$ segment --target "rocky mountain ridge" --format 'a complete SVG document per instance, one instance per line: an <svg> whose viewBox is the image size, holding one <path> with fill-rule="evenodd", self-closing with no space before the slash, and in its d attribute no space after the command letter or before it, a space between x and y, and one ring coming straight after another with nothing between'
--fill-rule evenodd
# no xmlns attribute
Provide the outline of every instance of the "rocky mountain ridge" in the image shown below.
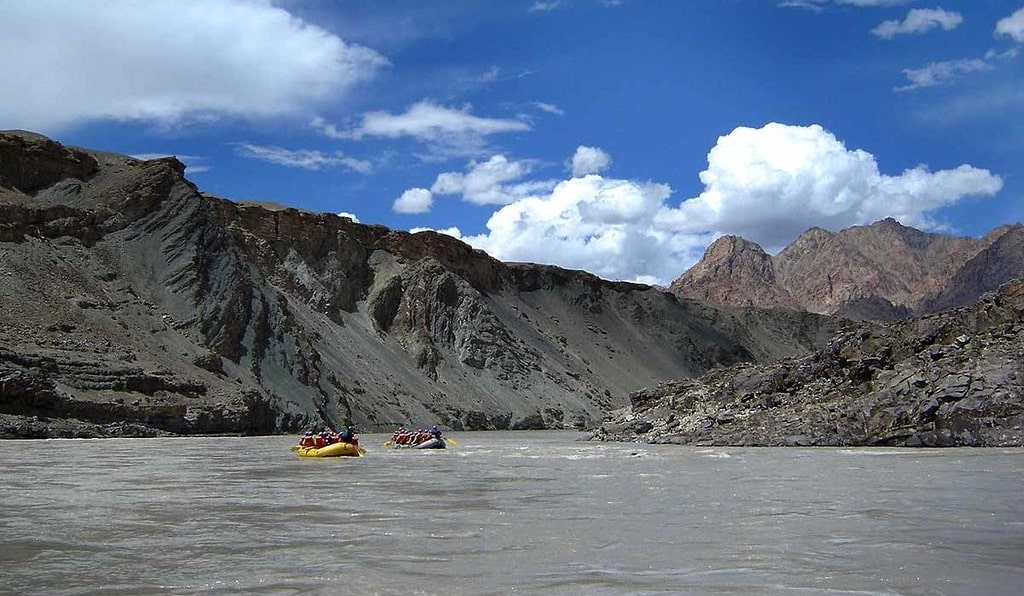
<svg viewBox="0 0 1024 596"><path fill-rule="evenodd" d="M707 250L702 260L672 283L669 290L677 296L707 301L717 305L791 309L865 320L892 320L964 306L1012 279L1024 276L1024 225L1003 226L978 239L923 232L902 225L890 218L868 225L848 228L835 233L819 228L811 228L773 257L755 243L729 236L718 239Z"/></svg>
<svg viewBox="0 0 1024 596"><path fill-rule="evenodd" d="M202 192L184 177L185 166L173 158L142 161L121 155L64 146L31 132L0 132L0 436L18 437L290 432L312 422L353 423L362 431L390 429L399 424L438 424L457 429L590 427L623 401L626 392L663 380L694 376L716 366L802 354L823 344L837 324L817 315L713 307L636 284L603 281L584 272L535 265L502 263L453 238L430 232L411 234L358 223L338 216L231 202Z"/></svg>
<svg viewBox="0 0 1024 596"><path fill-rule="evenodd" d="M1024 446L1024 281L1012 281L972 306L914 319L888 323L853 323L834 337L826 347L810 355L766 365L744 364L713 370L696 379L675 381L632 393L630 406L621 410L592 435L594 440L707 445L787 446Z"/></svg>

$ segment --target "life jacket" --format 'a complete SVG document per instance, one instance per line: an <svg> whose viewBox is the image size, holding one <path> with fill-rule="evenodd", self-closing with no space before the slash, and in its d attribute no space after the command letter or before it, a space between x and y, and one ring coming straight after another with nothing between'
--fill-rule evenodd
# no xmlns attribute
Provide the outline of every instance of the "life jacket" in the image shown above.
<svg viewBox="0 0 1024 596"><path fill-rule="evenodd" d="M299 440L299 446L304 447L311 447L314 443L313 437L310 435L302 435Z"/></svg>

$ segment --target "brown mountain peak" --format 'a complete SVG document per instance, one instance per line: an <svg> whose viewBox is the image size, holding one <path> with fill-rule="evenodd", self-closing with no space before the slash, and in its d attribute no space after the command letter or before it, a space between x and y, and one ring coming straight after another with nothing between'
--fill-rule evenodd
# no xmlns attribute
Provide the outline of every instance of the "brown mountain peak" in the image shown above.
<svg viewBox="0 0 1024 596"><path fill-rule="evenodd" d="M772 259L760 245L737 236L728 235L719 238L708 247L701 261L673 282L668 290L679 297L700 300L728 306L753 306L765 308L789 308L794 303L787 293L776 287L775 272L772 265Z"/></svg>

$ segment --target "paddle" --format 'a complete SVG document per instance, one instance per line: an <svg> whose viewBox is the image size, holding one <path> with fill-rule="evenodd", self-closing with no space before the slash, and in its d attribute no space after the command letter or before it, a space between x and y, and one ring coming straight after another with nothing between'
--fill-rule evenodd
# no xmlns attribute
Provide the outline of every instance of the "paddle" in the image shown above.
<svg viewBox="0 0 1024 596"><path fill-rule="evenodd" d="M458 444L455 440L451 438L445 437L445 439L450 445L454 446L458 446Z"/></svg>
<svg viewBox="0 0 1024 596"><path fill-rule="evenodd" d="M365 456L367 452L366 449L360 447L358 450L359 456Z"/></svg>
<svg viewBox="0 0 1024 596"><path fill-rule="evenodd" d="M299 445L295 445L290 448L291 451L296 452L303 448Z"/></svg>
<svg viewBox="0 0 1024 596"><path fill-rule="evenodd" d="M389 440L385 442L384 441L383 446L389 446L393 444L393 441L391 440Z"/></svg>

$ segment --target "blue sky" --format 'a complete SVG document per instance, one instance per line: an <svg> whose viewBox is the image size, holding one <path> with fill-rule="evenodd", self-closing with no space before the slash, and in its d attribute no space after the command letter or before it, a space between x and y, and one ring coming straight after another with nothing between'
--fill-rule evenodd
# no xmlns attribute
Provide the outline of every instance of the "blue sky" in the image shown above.
<svg viewBox="0 0 1024 596"><path fill-rule="evenodd" d="M62 142L141 156L178 154L199 188L230 199L274 202L315 211L353 214L359 221L408 230L442 229L504 260L545 262L591 271L604 277L666 284L698 259L709 242L721 234L740 234L775 252L811 225L835 230L891 216L922 229L977 236L1000 224L1024 221L1024 1L804 0L444 0L339 0L51 1L0 3L0 78L0 127L37 130Z"/></svg>

